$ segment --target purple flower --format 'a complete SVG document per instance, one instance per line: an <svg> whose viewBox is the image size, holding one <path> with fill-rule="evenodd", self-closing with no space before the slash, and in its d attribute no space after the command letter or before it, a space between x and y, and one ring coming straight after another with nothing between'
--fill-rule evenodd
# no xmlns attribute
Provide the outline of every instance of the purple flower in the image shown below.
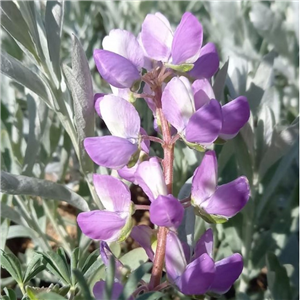
<svg viewBox="0 0 300 300"><path fill-rule="evenodd" d="M155 60L170 63L166 65L173 68L176 70L176 65L187 64L195 64L188 67L189 71L193 66L193 69L188 74L195 78L209 78L213 76L218 69L219 63L219 58L214 44L209 43L202 47L203 37L203 29L201 24L193 14L185 12L174 34L169 22L161 13L149 14L146 17L142 25L142 29L140 37L141 43L147 56Z"/></svg>
<svg viewBox="0 0 300 300"><path fill-rule="evenodd" d="M195 246L192 257L190 254L191 249L187 248L185 244L182 244L175 233L169 232L167 237L166 252L166 269L169 280L178 287L181 292L188 295L199 295L211 292L218 294L222 294L226 293L241 274L243 266L242 256L237 253L232 255L217 262L214 262L212 258L213 248L213 237L212 230L208 229L199 240Z"/></svg>
<svg viewBox="0 0 300 300"><path fill-rule="evenodd" d="M148 196L150 201L152 202L150 208L150 219L152 223L159 226L163 226L173 228L177 228L180 224L183 218L184 210L180 202L170 194L167 194L167 188L164 179L163 173L157 158L150 158L149 161L145 161L140 164L137 171L135 176L137 182Z"/></svg>
<svg viewBox="0 0 300 300"><path fill-rule="evenodd" d="M205 293L209 288L213 282L215 274L215 265L213 259L206 253L204 253L199 256L195 257L190 261L188 256L186 258L186 252L176 234L170 231L167 236L166 247L166 251L165 262L167 274L170 281L177 286L182 293L189 295L201 295Z"/></svg>
<svg viewBox="0 0 300 300"><path fill-rule="evenodd" d="M100 252L101 258L106 268L109 266L110 259L113 258L114 263L115 267L115 274L114 276L117 281L121 282L123 276L127 273L128 273L128 269L126 269L122 263L117 259L111 251L109 247L106 242L102 241L100 243Z"/></svg>
<svg viewBox="0 0 300 300"><path fill-rule="evenodd" d="M219 67L219 58L218 53L216 47L213 43L209 42L205 46L201 48L200 55L196 62L194 63L194 67L187 74L192 77L196 79L207 78L211 78L217 71Z"/></svg>
<svg viewBox="0 0 300 300"><path fill-rule="evenodd" d="M218 101L213 99L198 108L195 103L193 94L192 87L187 78L182 76L180 77L175 77L168 83L163 92L162 97L162 109L165 116L169 123L176 128L183 140L190 146L195 146L200 145L205 146L213 143L218 138L222 125L222 114L221 107Z"/></svg>
<svg viewBox="0 0 300 300"><path fill-rule="evenodd" d="M250 110L247 98L243 96L236 97L237 98L222 106L222 117L223 121L221 130L219 134L219 137L225 140L231 139L237 135L240 130L247 122L249 118L250 114ZM201 79L194 82L192 86L193 91L196 110L199 109L211 101L211 99L216 99L211 85L207 79Z"/></svg>
<svg viewBox="0 0 300 300"><path fill-rule="evenodd" d="M101 119L102 117L100 110L100 102L105 98L103 97L107 94L100 93L96 93L94 96L94 106L95 110L100 117Z"/></svg>
<svg viewBox="0 0 300 300"><path fill-rule="evenodd" d="M101 300L105 299L105 285L106 285L105 281L101 280L95 283L93 290L93 293L96 300ZM109 298L112 300L117 300L121 294L124 288L122 284L118 282L114 282L113 284L111 297ZM128 300L132 300L134 299L131 295L128 299Z"/></svg>
<svg viewBox="0 0 300 300"><path fill-rule="evenodd" d="M144 225L134 226L130 234L131 237L144 249L148 256L151 261L154 261L156 246L157 239L155 230L152 229L148 226Z"/></svg>
<svg viewBox="0 0 300 300"><path fill-rule="evenodd" d="M208 291L218 294L223 294L227 292L240 275L243 269L243 261L242 257L239 253L235 253L219 261L215 262L215 275L212 283ZM208 229L201 237L195 246L194 253L191 260L193 260L205 253L212 257L213 253L213 233L211 229Z"/></svg>
<svg viewBox="0 0 300 300"><path fill-rule="evenodd" d="M100 102L100 108L99 112L108 128L113 136L91 137L84 139L84 146L91 159L98 165L110 168L119 169L130 163L134 165L138 158L141 146L140 135L140 118L134 106L127 101L114 95L105 95Z"/></svg>
<svg viewBox="0 0 300 300"><path fill-rule="evenodd" d="M127 186L118 179L111 176L105 175L94 174L93 178L95 189L101 201L105 208L105 210L95 210L93 211L80 213L77 218L78 225L84 234L93 239L100 240L108 242L124 240L129 234L133 226L133 222L131 216L134 211L134 206L131 200L131 195Z"/></svg>
<svg viewBox="0 0 300 300"><path fill-rule="evenodd" d="M131 88L137 80L138 82L141 76L140 71L144 64L144 56L143 51L134 35L127 31L119 29L110 31L108 36L105 37L103 41L103 50L99 49L94 50L94 59L99 72L106 82L118 88Z"/></svg>
<svg viewBox="0 0 300 300"><path fill-rule="evenodd" d="M246 177L242 176L229 183L218 186L218 182L217 161L215 151L207 151L204 156L200 166L195 170L192 181L191 196L191 203L195 208L196 213L202 217L206 221L210 223L221 223L225 222L230 218L237 214L246 204L250 196L250 189L248 181Z"/></svg>

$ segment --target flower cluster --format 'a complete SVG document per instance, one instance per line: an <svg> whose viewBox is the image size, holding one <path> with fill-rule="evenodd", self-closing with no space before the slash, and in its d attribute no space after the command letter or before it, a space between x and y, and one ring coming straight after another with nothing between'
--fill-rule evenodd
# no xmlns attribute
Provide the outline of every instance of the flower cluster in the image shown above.
<svg viewBox="0 0 300 300"><path fill-rule="evenodd" d="M117 170L120 179L111 176L95 174L93 178L95 189L105 209L80 213L77 220L82 232L90 238L104 242L121 241L127 238L129 234L144 248L150 259L156 263L158 255L164 254L165 268L169 282L185 294L201 295L210 292L217 294L224 294L239 276L243 267L241 254L234 254L217 262L213 261L213 236L211 228L206 231L192 249L179 240L177 230L183 219L185 207L192 205L196 214L209 223L220 223L225 222L239 212L246 204L250 196L248 180L242 176L227 184L218 185L217 159L214 151L207 149L212 147L215 142L223 142L236 136L248 120L250 112L246 97L240 96L222 106L215 96L211 83L211 77L218 71L219 59L215 45L209 43L203 46L203 31L202 26L195 16L188 12L183 17L174 32L169 22L161 13L149 14L144 20L140 34L136 37L128 31L119 29L113 30L103 39L103 49L94 50L94 57L97 68L102 78L111 85L112 91L111 95L95 94L95 110L105 123L112 135L86 138L84 142L85 149L93 161L98 165ZM179 140L197 151L206 151L200 165L194 172L190 197L181 201L172 194L172 178L174 147ZM125 179L141 187L151 202L149 209L151 222L159 228L167 228L166 235L156 235L157 231L145 226L133 226L132 214L140 207L132 203L129 189L121 179ZM154 126L158 136L148 136L146 131L141 127L141 119L134 105L137 98L143 98L153 113ZM164 159L149 156L150 141L161 143L164 150ZM94 291L97 300L103 294L104 282L100 281L96 285ZM165 239L165 249L159 252L154 243L155 239ZM123 285L118 281L113 292L119 295Z"/></svg>

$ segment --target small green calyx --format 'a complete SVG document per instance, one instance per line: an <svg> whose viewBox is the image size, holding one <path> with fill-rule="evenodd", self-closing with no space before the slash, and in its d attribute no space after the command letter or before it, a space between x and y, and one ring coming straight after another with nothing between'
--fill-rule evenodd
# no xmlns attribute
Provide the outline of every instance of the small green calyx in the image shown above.
<svg viewBox="0 0 300 300"><path fill-rule="evenodd" d="M156 235L152 235L151 238L150 242L151 244L151 248L155 254L156 251L157 245L157 237Z"/></svg>
<svg viewBox="0 0 300 300"><path fill-rule="evenodd" d="M218 137L214 142L216 144L222 145L226 143L226 140L221 139L223 138Z"/></svg>
<svg viewBox="0 0 300 300"><path fill-rule="evenodd" d="M224 223L228 221L228 218L219 215L209 214L202 208L200 206L196 205L193 199L191 199L191 203L193 207L194 205L194 211L196 215L201 217L205 222L212 224L220 224Z"/></svg>
<svg viewBox="0 0 300 300"><path fill-rule="evenodd" d="M132 217L131 217L132 215L135 211L135 207L133 202L132 201L129 210L129 215L127 219L127 221L124 227L122 228L118 242L121 242L125 240L129 235L134 225L134 223Z"/></svg>
<svg viewBox="0 0 300 300"><path fill-rule="evenodd" d="M205 148L202 146L196 143L192 143L187 141L187 140L182 137L183 140L188 147L197 151L201 152L205 152Z"/></svg>
<svg viewBox="0 0 300 300"><path fill-rule="evenodd" d="M131 157L127 165L128 168L131 168L138 162L140 154L140 149L138 149Z"/></svg>
<svg viewBox="0 0 300 300"><path fill-rule="evenodd" d="M133 92L130 92L129 95L128 101L133 104L134 103L136 102L136 98L134 96Z"/></svg>
<svg viewBox="0 0 300 300"><path fill-rule="evenodd" d="M141 85L141 80L139 79L140 80L135 81L131 87L130 89L132 92L136 92L140 89Z"/></svg>
<svg viewBox="0 0 300 300"><path fill-rule="evenodd" d="M166 63L165 65L166 67L179 72L187 72L193 69L194 65L195 64L190 64L186 63L179 65L175 65Z"/></svg>

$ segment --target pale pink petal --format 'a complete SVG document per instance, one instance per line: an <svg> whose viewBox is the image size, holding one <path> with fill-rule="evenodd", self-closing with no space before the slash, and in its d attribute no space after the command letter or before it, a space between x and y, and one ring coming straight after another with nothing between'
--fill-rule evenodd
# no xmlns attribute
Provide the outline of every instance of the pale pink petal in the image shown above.
<svg viewBox="0 0 300 300"><path fill-rule="evenodd" d="M199 167L195 170L192 181L191 195L193 202L199 205L210 197L215 191L217 187L218 177L218 167L216 155L214 151L207 151L205 154Z"/></svg>
<svg viewBox="0 0 300 300"><path fill-rule="evenodd" d="M187 78L183 77L174 77L166 86L163 92L162 97L162 109L165 116L169 123L175 127L179 134L183 132L191 117L195 111L194 105L194 101L191 86Z"/></svg>
<svg viewBox="0 0 300 300"><path fill-rule="evenodd" d="M167 195L167 190L164 179L163 173L160 165L156 157L154 157L149 159L149 161L145 161L140 164L136 173L136 180L143 190L148 196L150 201L154 201L159 195Z"/></svg>
<svg viewBox="0 0 300 300"><path fill-rule="evenodd" d="M172 31L170 25L165 17L159 13L154 14L148 14L145 19L142 25L141 37L141 41L144 49L146 53L150 58L160 61L167 62L169 59L171 51L171 47L173 38Z"/></svg>
<svg viewBox="0 0 300 300"><path fill-rule="evenodd" d="M138 42L135 36L130 32L125 30L119 29L114 29L109 32L109 35L104 38L102 44L104 49L118 54L126 58L132 62L139 70L143 67L144 63L144 58L143 51Z"/></svg>
<svg viewBox="0 0 300 300"><path fill-rule="evenodd" d="M140 118L138 113L132 104L125 100L119 97L112 95L106 95L100 104L100 108L103 120L110 131L112 135L128 139L132 144L137 144L140 130Z"/></svg>
<svg viewBox="0 0 300 300"><path fill-rule="evenodd" d="M93 174L93 181L95 189L100 199L106 210L118 212L129 212L130 207L131 203L131 195L129 190L127 186L123 182L116 178L108 175Z"/></svg>

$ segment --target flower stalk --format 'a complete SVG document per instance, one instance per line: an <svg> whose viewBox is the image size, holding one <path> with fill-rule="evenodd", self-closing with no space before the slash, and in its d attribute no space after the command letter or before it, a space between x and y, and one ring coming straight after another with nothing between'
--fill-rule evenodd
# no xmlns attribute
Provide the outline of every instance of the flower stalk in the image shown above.
<svg viewBox="0 0 300 300"><path fill-rule="evenodd" d="M158 87L155 92L156 103L159 104L157 108L157 114L160 120L164 144L163 145L164 154L163 165L163 172L165 181L167 188L167 192L172 195L173 177L173 171L174 149L174 143L172 143L172 139L169 125L163 114L161 107L161 100L162 92L161 87ZM149 290L153 290L160 284L164 262L166 246L166 241L168 230L166 227L159 227L158 232L157 239L158 237L156 252L149 285Z"/></svg>

